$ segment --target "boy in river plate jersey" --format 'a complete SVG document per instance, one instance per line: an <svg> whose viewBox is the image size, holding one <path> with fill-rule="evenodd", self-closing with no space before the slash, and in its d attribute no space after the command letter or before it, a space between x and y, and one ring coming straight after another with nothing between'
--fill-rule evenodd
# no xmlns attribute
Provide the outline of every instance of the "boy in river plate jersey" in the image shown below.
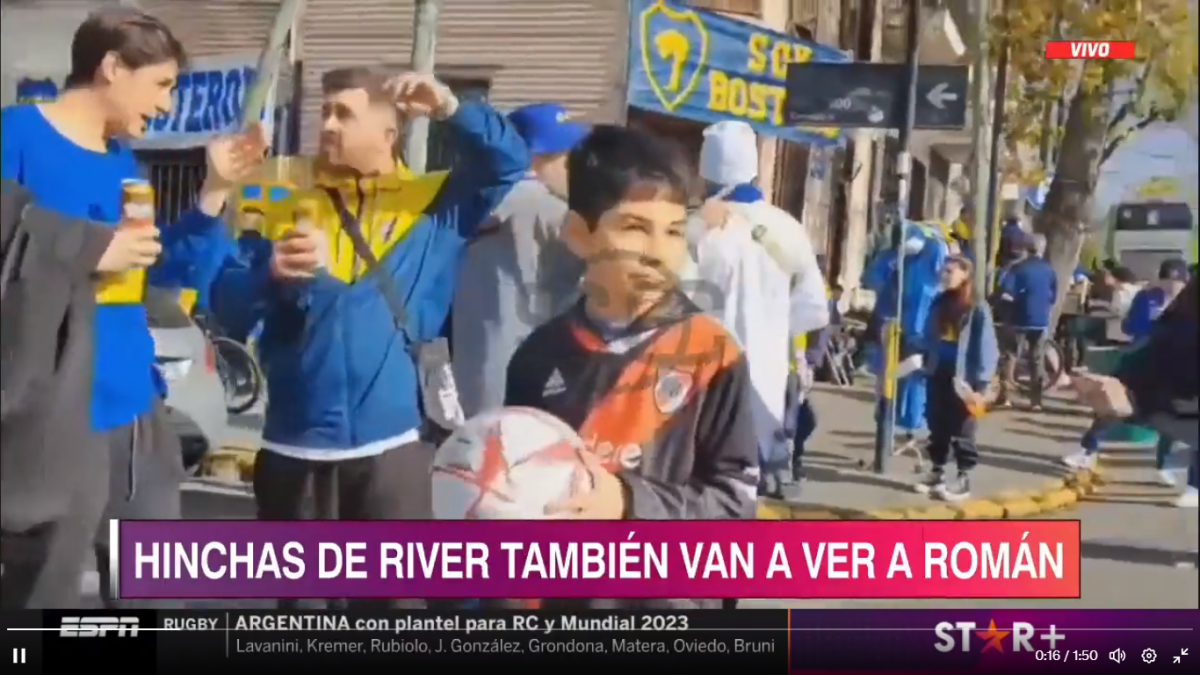
<svg viewBox="0 0 1200 675"><path fill-rule="evenodd" d="M550 506L551 516L588 519L754 519L759 463L745 358L732 336L679 292L676 274L688 257L685 235L688 171L676 147L646 132L614 127L598 127L569 155L569 213L564 232L566 244L586 263L584 298L575 306L534 331L515 353L508 368L505 405L534 407L556 415L577 430L592 450L587 456L595 489L569 502ZM656 601L669 606L717 605L716 601Z"/></svg>

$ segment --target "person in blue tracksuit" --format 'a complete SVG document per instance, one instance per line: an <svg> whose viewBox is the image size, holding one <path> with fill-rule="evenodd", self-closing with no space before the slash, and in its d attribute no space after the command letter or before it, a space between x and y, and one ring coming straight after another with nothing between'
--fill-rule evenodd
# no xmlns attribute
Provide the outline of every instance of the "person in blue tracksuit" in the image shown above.
<svg viewBox="0 0 1200 675"><path fill-rule="evenodd" d="M29 607L78 607L79 577L94 544L103 583L107 581L108 519L180 519L179 485L184 476L180 445L166 418L163 403L167 388L155 365L154 347L143 302L148 272L137 268L124 273L97 275L94 326L95 361L89 409L92 452L82 452L72 471L58 477L73 492L69 512L40 530L43 541L29 545L43 554L30 561L5 561L3 602ZM114 227L144 223L126 221L122 198L125 181L141 179L141 171L127 140L144 137L150 121L169 112L179 69L186 59L181 44L161 21L134 9L114 8L94 12L76 30L71 49L71 70L62 93L51 103L11 106L2 112L2 177L24 186L39 206L67 215ZM186 218L212 221L225 202L218 182L237 179L251 160L232 139L222 139L209 147L208 181L199 194L198 209ZM161 253L166 259L189 246L177 236L182 230L168 225L161 232ZM194 286L194 279L166 279L168 269L150 280L173 286ZM189 276L188 267L173 267L177 274Z"/></svg>
<svg viewBox="0 0 1200 675"><path fill-rule="evenodd" d="M1026 359L1030 373L1030 401L1033 412L1041 410L1045 375L1044 363L1046 343L1050 336L1050 320L1057 294L1057 275L1045 256L1046 241L1044 235L1034 234L1027 237L1027 256L1010 267L1000 280L998 292L1002 304L1007 307L1004 318L1005 325L1001 331L1002 356L1000 389L997 406L1010 406L1009 393L1014 389L1016 363L1020 359Z"/></svg>
<svg viewBox="0 0 1200 675"><path fill-rule="evenodd" d="M930 308L939 291L939 274L949 250L941 233L912 222L906 223L904 234L905 269L902 289L896 285L896 252L892 248L882 251L863 274L863 286L875 292L877 297L871 321L876 341L869 365L882 387L885 364L882 329L895 315L898 297L903 301L900 331L900 359L904 360L914 355L923 339ZM910 440L926 427L926 378L919 371L898 379L896 387L896 428ZM877 405L876 416L884 415L883 408Z"/></svg>
<svg viewBox="0 0 1200 675"><path fill-rule="evenodd" d="M301 518L308 480L336 465L337 516L344 519L418 519L431 517L429 470L434 448L420 438L423 419L414 344L436 338L448 315L461 252L490 212L530 168L526 144L505 118L483 102L460 102L447 87L430 76L409 74L393 80L367 68L328 71L323 80L324 116L316 182L312 189L300 189L266 209L260 253L216 260L211 300L217 320L262 306L263 331L258 348L269 391L261 450L257 457L253 484L260 518L269 521ZM427 115L444 121L460 154L460 168L413 177L395 160L394 149L404 116ZM334 200L342 202L382 270L371 274L344 228ZM227 231L211 221L186 222L200 260ZM398 326L381 284L388 284L405 302L406 321Z"/></svg>

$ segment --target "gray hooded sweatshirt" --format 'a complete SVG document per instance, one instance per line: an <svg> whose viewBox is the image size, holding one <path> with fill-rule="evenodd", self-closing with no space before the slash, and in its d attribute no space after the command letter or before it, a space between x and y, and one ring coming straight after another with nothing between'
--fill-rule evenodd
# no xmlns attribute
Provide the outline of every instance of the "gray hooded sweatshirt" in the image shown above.
<svg viewBox="0 0 1200 675"><path fill-rule="evenodd" d="M533 329L565 310L577 299L583 264L566 248L559 235L567 213L567 204L531 176L514 187L466 249L458 276L452 316L453 370L466 417L503 405L507 365L514 351Z"/></svg>

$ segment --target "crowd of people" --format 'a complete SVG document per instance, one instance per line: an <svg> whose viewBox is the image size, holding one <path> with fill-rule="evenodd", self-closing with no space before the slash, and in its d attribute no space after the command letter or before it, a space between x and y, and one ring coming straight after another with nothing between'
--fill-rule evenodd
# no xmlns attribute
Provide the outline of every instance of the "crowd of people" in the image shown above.
<svg viewBox="0 0 1200 675"><path fill-rule="evenodd" d="M37 252L20 263L48 268L66 289L57 303L40 296L42 286L6 282L2 603L6 607L76 607L80 602L78 578L90 554L107 563L107 519L179 519L182 475L180 446L164 419L164 391L138 290L148 283L201 289L204 307L218 321L263 325L258 345L270 394L252 482L259 518L282 521L307 517L310 492L325 493L323 518L422 519L431 517L429 471L437 443L466 418L500 406L531 406L555 414L584 437L594 489L549 516L588 519L753 519L761 496L803 479L803 448L817 421L808 390L838 320L836 287L828 289L806 230L790 215L769 203L757 186L757 137L744 122L721 122L706 130L698 171L672 143L642 130L578 124L561 105L543 102L502 115L484 102L462 101L430 74L385 75L363 66L326 72L316 183L263 212L257 236L237 241L222 216L265 155L256 129L210 142L206 178L193 207L175 223L139 228L123 209L122 191L140 172L128 143L171 108L171 94L187 55L168 27L150 15L118 8L91 15L76 32L66 88L55 102L4 109L5 270L15 257L8 223L19 223ZM971 285L973 262L963 254L945 259L919 352L929 381L931 473L922 488L948 499L965 498L977 456L974 429L1002 354L1038 353L1055 292L1038 255L1014 266L1001 285L1016 331L1000 340L987 296ZM420 115L445 121L461 157L453 170L413 176L394 155L405 122ZM51 356L27 391L10 385L8 318ZM634 371L657 371L652 393L626 385ZM1114 385L1098 380L1090 395L1114 408ZM705 193L693 198L697 172Z"/></svg>
<svg viewBox="0 0 1200 675"><path fill-rule="evenodd" d="M1046 344L1053 335L1058 334L1071 346L1058 355L1065 375L1088 371L1085 355L1097 348L1107 348L1123 355L1143 349L1158 329L1158 318L1178 299L1196 273L1182 258L1167 258L1160 264L1156 279L1144 280L1114 260L1106 260L1096 270L1077 269L1071 280L1072 310L1060 319L1063 330L1051 324L1058 287L1058 276L1045 258L1046 240L1042 235L1026 233L1018 227L1006 230L1004 266L1000 268L995 303L1002 324L1003 362L997 406L1010 408L1017 361L1024 361L1029 377L1026 386L1031 411L1041 411L1044 390L1059 383L1046 381ZM1197 504L1197 472L1195 459L1189 459L1188 442L1158 428L1155 457L1158 482L1165 487L1177 487L1177 473L1186 472L1188 480L1174 504L1193 509ZM1062 463L1074 470L1095 470L1103 442L1124 426L1120 415L1098 415L1078 443L1078 447L1062 457Z"/></svg>

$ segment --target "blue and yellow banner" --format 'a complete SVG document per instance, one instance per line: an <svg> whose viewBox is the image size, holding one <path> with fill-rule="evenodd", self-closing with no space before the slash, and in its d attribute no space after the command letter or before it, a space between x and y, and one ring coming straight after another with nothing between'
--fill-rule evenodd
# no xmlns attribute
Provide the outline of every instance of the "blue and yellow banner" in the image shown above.
<svg viewBox="0 0 1200 675"><path fill-rule="evenodd" d="M693 9L664 0L631 0L628 105L650 111L710 123L732 119L747 121L761 134L804 143L828 144L839 141L839 130L794 127L785 124L786 75L788 63L850 61L842 51L706 11Z"/></svg>

